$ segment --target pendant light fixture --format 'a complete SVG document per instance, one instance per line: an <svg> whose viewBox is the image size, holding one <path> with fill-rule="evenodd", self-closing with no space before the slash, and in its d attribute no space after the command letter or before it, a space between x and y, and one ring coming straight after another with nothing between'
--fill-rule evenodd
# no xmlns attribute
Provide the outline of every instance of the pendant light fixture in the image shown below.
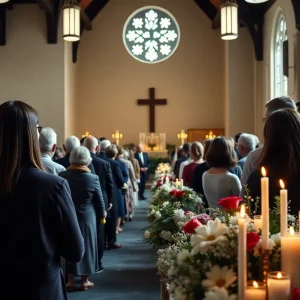
<svg viewBox="0 0 300 300"><path fill-rule="evenodd" d="M239 25L238 20L238 6L235 0L224 0L222 1L221 10L221 38L224 40L232 40L237 38L238 36L238 29Z"/></svg>
<svg viewBox="0 0 300 300"><path fill-rule="evenodd" d="M267 0L244 0L247 2L253 4L263 3L269 1Z"/></svg>
<svg viewBox="0 0 300 300"><path fill-rule="evenodd" d="M80 7L75 3L78 1L72 0L67 0L64 5L63 8L63 39L67 41L73 42L81 40L80 39Z"/></svg>
<svg viewBox="0 0 300 300"><path fill-rule="evenodd" d="M10 1L8 0L0 0L0 4L6 3Z"/></svg>

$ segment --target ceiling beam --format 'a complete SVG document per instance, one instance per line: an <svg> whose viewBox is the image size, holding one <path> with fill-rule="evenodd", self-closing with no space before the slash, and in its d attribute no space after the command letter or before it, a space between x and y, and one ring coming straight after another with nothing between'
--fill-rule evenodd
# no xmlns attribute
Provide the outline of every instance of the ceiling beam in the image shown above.
<svg viewBox="0 0 300 300"><path fill-rule="evenodd" d="M194 0L196 4L200 7L209 18L212 22L214 20L218 12L218 8L216 8L214 4L211 1L207 0Z"/></svg>
<svg viewBox="0 0 300 300"><path fill-rule="evenodd" d="M86 14L89 20L92 22L93 20L101 11L109 1L110 0L95 0L91 1L84 11ZM80 42L80 41L76 42L73 42L72 45L72 57L73 63L76 63L77 61L78 50ZM81 35L83 34L84 28L83 24L81 24Z"/></svg>
<svg viewBox="0 0 300 300"><path fill-rule="evenodd" d="M84 10L81 9L80 12L80 17L81 23L83 26L85 30L90 31L92 30L92 23L88 16L87 15Z"/></svg>
<svg viewBox="0 0 300 300"><path fill-rule="evenodd" d="M0 7L0 46L2 46L6 45L6 7L2 5Z"/></svg>

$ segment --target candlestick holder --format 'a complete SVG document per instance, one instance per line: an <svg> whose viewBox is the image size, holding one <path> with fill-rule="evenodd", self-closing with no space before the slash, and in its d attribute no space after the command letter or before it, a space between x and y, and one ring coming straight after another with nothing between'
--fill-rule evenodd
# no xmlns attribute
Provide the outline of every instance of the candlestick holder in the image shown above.
<svg viewBox="0 0 300 300"><path fill-rule="evenodd" d="M270 267L270 262L269 260L270 250L268 249L264 250L262 250L262 258L263 274L263 280L264 284L267 284L267 279Z"/></svg>

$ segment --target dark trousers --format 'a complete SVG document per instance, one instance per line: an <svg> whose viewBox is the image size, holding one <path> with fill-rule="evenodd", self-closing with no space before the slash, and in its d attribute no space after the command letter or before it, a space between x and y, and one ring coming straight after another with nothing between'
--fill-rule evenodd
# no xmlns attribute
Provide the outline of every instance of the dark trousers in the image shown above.
<svg viewBox="0 0 300 300"><path fill-rule="evenodd" d="M139 191L139 197L140 199L145 196L144 195L145 186L147 178L147 173L143 172L141 172L140 175Z"/></svg>
<svg viewBox="0 0 300 300"><path fill-rule="evenodd" d="M114 245L116 242L116 214L115 209L112 209L110 212L110 218L109 216L106 220L105 229L105 236L106 236L105 240L107 241L108 247Z"/></svg>
<svg viewBox="0 0 300 300"><path fill-rule="evenodd" d="M98 222L97 229L97 236L98 252L98 256L99 266L103 265L102 264L101 259L102 261L104 250L104 228L103 224L100 223L100 219Z"/></svg>

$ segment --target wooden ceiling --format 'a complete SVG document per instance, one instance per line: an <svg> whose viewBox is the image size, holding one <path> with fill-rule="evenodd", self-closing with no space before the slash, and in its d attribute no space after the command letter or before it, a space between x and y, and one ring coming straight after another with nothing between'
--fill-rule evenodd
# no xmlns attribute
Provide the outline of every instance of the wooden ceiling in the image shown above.
<svg viewBox="0 0 300 300"><path fill-rule="evenodd" d="M47 42L51 44L56 43L58 38L57 34L61 8L64 3L64 0L10 0L8 3L0 4L0 46L6 44L6 13L7 9L13 9L15 5L32 3L36 3L42 10L45 15L45 19L47 26ZM256 59L261 61L263 58L263 30L264 16L268 9L273 5L276 0L270 0L267 2L259 4L251 4L244 1L246 0L237 0L239 7L239 22L241 27L247 27L249 31L254 44ZM79 4L82 8L81 13L81 34L83 34L84 30L92 30L92 23L94 19L101 11L110 0L81 0ZM218 29L220 26L220 7L223 0L194 0L195 2L204 12L212 22L212 29ZM300 30L300 0L284 0L287 1L291 1L293 5L295 13L296 25L297 29ZM76 62L79 42L73 42L73 61ZM123 2L127 0L119 0Z"/></svg>

